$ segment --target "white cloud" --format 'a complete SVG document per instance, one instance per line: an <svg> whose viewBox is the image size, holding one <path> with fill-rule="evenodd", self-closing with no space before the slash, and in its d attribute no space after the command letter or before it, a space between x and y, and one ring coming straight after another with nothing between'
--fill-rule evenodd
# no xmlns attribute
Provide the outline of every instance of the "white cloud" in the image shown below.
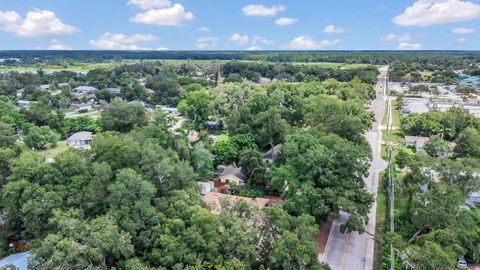
<svg viewBox="0 0 480 270"><path fill-rule="evenodd" d="M416 43L400 42L397 48L399 50L419 50L423 48L422 44Z"/></svg>
<svg viewBox="0 0 480 270"><path fill-rule="evenodd" d="M388 42L407 42L411 40L411 38L410 34L406 33L402 34L403 35L399 35L392 33L390 33L386 36L381 38L381 41Z"/></svg>
<svg viewBox="0 0 480 270"><path fill-rule="evenodd" d="M418 0L411 6L407 7L403 13L395 17L394 21L397 25L406 26L426 26L435 25L465 21L480 17L480 5L468 1L456 0Z"/></svg>
<svg viewBox="0 0 480 270"><path fill-rule="evenodd" d="M247 48L248 51L252 51L261 50L261 47L255 46L254 46Z"/></svg>
<svg viewBox="0 0 480 270"><path fill-rule="evenodd" d="M460 38L456 41L459 43L464 43L467 39L463 37Z"/></svg>
<svg viewBox="0 0 480 270"><path fill-rule="evenodd" d="M457 34L467 34L474 33L476 30L472 28L455 28L451 30L452 33Z"/></svg>
<svg viewBox="0 0 480 270"><path fill-rule="evenodd" d="M165 51L170 50L168 48L164 47L159 47L155 50L161 51Z"/></svg>
<svg viewBox="0 0 480 270"><path fill-rule="evenodd" d="M209 32L212 30L208 27L203 27L196 29L200 32Z"/></svg>
<svg viewBox="0 0 480 270"><path fill-rule="evenodd" d="M287 9L282 5L267 7L262 5L247 5L242 9L244 14L248 16L274 16L278 13L284 12Z"/></svg>
<svg viewBox="0 0 480 270"><path fill-rule="evenodd" d="M328 25L324 28L324 32L327 33L341 33L346 32L346 29L333 25Z"/></svg>
<svg viewBox="0 0 480 270"><path fill-rule="evenodd" d="M91 45L97 49L108 50L139 50L146 49L139 46L139 43L152 41L158 38L150 34L146 35L140 34L135 34L129 35L121 34L105 33L96 40L89 40L90 45Z"/></svg>
<svg viewBox="0 0 480 270"><path fill-rule="evenodd" d="M231 37L230 40L236 43L243 44L243 45L248 44L250 39L249 38L247 35L242 35L238 33L234 33Z"/></svg>
<svg viewBox="0 0 480 270"><path fill-rule="evenodd" d="M151 9L141 13L136 14L135 16L130 18L130 21L149 25L170 26L180 26L183 21L193 20L195 18L192 12L186 12L183 6L177 3L170 7L163 8L159 9Z"/></svg>
<svg viewBox="0 0 480 270"><path fill-rule="evenodd" d="M337 45L340 41L340 39L330 40L315 41L313 38L307 35L303 35L295 38L290 43L283 47L290 49L297 50L315 50L327 47L331 47Z"/></svg>
<svg viewBox="0 0 480 270"><path fill-rule="evenodd" d="M299 21L296 19L283 17L278 19L275 22L276 25L282 26L286 26L291 25Z"/></svg>
<svg viewBox="0 0 480 270"><path fill-rule="evenodd" d="M271 40L265 38L261 36L254 36L252 39L252 44L254 45L258 45L256 44L260 43L264 45L272 45L274 42L275 41Z"/></svg>
<svg viewBox="0 0 480 270"><path fill-rule="evenodd" d="M136 6L141 9L146 10L158 8L170 7L171 6L171 2L168 0L128 0L127 4Z"/></svg>
<svg viewBox="0 0 480 270"><path fill-rule="evenodd" d="M0 26L3 31L10 32L23 37L55 37L73 33L79 30L74 27L64 23L57 17L54 12L46 10L35 10L33 11L29 11L24 19L15 11L8 11L4 12L0 11Z"/></svg>
<svg viewBox="0 0 480 270"><path fill-rule="evenodd" d="M57 40L52 40L50 46L49 45L48 50L72 50L72 47L71 47L67 45L63 44Z"/></svg>
<svg viewBox="0 0 480 270"><path fill-rule="evenodd" d="M218 37L202 37L197 39L197 43L196 47L199 49L211 49L217 47L220 40Z"/></svg>

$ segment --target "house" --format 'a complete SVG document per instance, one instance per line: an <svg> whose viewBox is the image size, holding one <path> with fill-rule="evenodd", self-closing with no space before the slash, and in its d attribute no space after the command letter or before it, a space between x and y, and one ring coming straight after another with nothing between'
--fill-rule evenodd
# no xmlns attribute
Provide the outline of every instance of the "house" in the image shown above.
<svg viewBox="0 0 480 270"><path fill-rule="evenodd" d="M79 86L74 89L76 91L74 92L81 93L92 93L98 90L97 88L90 86Z"/></svg>
<svg viewBox="0 0 480 270"><path fill-rule="evenodd" d="M271 149L262 156L262 161L265 163L274 163L278 157L280 153L282 146L281 144L274 145Z"/></svg>
<svg viewBox="0 0 480 270"><path fill-rule="evenodd" d="M42 84L41 86L40 84L40 89L44 91L48 91L50 89L50 85L48 84Z"/></svg>
<svg viewBox="0 0 480 270"><path fill-rule="evenodd" d="M70 136L67 140L68 145L72 147L80 148L87 147L91 144L93 140L93 136L92 132L83 131L81 132L77 132Z"/></svg>
<svg viewBox="0 0 480 270"><path fill-rule="evenodd" d="M4 258L0 260L0 269L7 269L24 270L28 270L28 261L32 254L31 252L23 252L21 253L17 253Z"/></svg>
<svg viewBox="0 0 480 270"><path fill-rule="evenodd" d="M260 84L268 84L272 82L273 81L269 78L263 77L261 77L259 81Z"/></svg>
<svg viewBox="0 0 480 270"><path fill-rule="evenodd" d="M179 116L179 113L177 108L169 107L165 105L158 105L157 104L156 109L161 109L165 114L175 116Z"/></svg>
<svg viewBox="0 0 480 270"><path fill-rule="evenodd" d="M210 120L205 123L208 130L214 131L216 130L220 130L222 129L221 125L218 121L214 121Z"/></svg>
<svg viewBox="0 0 480 270"><path fill-rule="evenodd" d="M25 108L27 108L30 102L31 101L23 100L19 100L15 103L20 107Z"/></svg>
<svg viewBox="0 0 480 270"><path fill-rule="evenodd" d="M73 103L68 107L72 110L78 111L87 110L87 111L95 108L95 105L90 103L81 103L79 104Z"/></svg>
<svg viewBox="0 0 480 270"><path fill-rule="evenodd" d="M405 136L405 138L404 142L405 146L412 146L414 147L416 151L423 149L423 148L428 141L429 139L428 137L414 136Z"/></svg>
<svg viewBox="0 0 480 270"><path fill-rule="evenodd" d="M115 94L121 94L121 90L120 89L115 87L116 88L106 88L110 93Z"/></svg>
<svg viewBox="0 0 480 270"><path fill-rule="evenodd" d="M213 192L215 190L214 183L213 181L203 182L198 181L197 184L199 188L199 192L201 195L205 195L210 192Z"/></svg>
<svg viewBox="0 0 480 270"><path fill-rule="evenodd" d="M232 165L227 165L229 166L219 166L219 170L215 173L214 179L219 182L224 183L229 185L233 183L237 186L242 188L245 184L245 179L246 179L245 175L241 172L241 168L236 167Z"/></svg>
<svg viewBox="0 0 480 270"><path fill-rule="evenodd" d="M448 151L440 151L439 154L440 157L450 157L454 155L454 151L453 151L456 146L456 143L452 142L449 142L448 145L449 148Z"/></svg>
<svg viewBox="0 0 480 270"><path fill-rule="evenodd" d="M470 193L464 204L464 206L469 207L480 207L480 191L478 191Z"/></svg>
<svg viewBox="0 0 480 270"><path fill-rule="evenodd" d="M16 96L19 97L23 96L24 90L24 88L20 89L16 91Z"/></svg>
<svg viewBox="0 0 480 270"><path fill-rule="evenodd" d="M269 199L261 198L253 198L243 197L225 194L214 192L207 192L203 197L205 204L211 207L212 213L216 214L220 214L222 210L222 202L227 202L231 204L231 205L235 204L240 201L243 201L248 204L252 206L257 207L260 209L264 208L269 202Z"/></svg>

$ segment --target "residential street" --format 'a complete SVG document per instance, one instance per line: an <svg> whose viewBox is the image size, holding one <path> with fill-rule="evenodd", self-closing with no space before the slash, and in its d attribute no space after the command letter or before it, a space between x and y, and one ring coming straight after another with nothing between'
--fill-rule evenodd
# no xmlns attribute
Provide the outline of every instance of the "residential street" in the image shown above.
<svg viewBox="0 0 480 270"><path fill-rule="evenodd" d="M340 232L340 225L344 223L349 216L345 213L341 213L340 218L334 221L324 253L319 255L319 259L324 262L328 263L333 270L340 270L347 269L349 270L372 269L373 265L374 245L373 237L368 233L375 234L376 210L376 201L372 206L369 216L369 222L366 226L367 233L361 235L357 233L344 234ZM369 176L364 179L367 189L376 196L376 192L378 187L378 181L379 173L386 168L386 162L381 159L381 144L382 138L381 123L385 108L385 98L384 94L385 86L385 80L387 71L387 67L379 69L381 70L376 87L376 98L372 103L371 109L375 114L375 121L371 130L366 134L366 138L370 144L372 148L373 159L369 171Z"/></svg>

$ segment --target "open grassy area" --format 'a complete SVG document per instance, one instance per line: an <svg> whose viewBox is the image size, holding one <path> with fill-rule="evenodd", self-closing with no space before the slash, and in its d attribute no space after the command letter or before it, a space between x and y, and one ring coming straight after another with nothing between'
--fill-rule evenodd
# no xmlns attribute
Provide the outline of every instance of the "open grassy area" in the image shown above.
<svg viewBox="0 0 480 270"><path fill-rule="evenodd" d="M352 69L366 67L370 65L368 64L348 64L344 63L322 62L291 62L291 64L295 65L318 66L316 67L326 68L330 68L335 69L339 68ZM160 61L171 64L191 63L196 64L202 64L219 63L219 64L223 63L230 62L230 60L172 60L168 59L166 60L158 60ZM243 62L257 62L259 61L247 60L240 60ZM270 62L273 63L275 62Z"/></svg>
<svg viewBox="0 0 480 270"><path fill-rule="evenodd" d="M41 154L46 158L50 158L52 159L54 158L61 153L62 153L68 150L69 146L68 148L67 141L65 140L63 141L59 141L55 147L42 151L38 152Z"/></svg>
<svg viewBox="0 0 480 270"><path fill-rule="evenodd" d="M16 67L4 66L0 66L0 71L2 71L35 72L40 69L46 72L62 71L64 70L68 71L81 72L87 72L94 69L106 69L113 68L123 64L134 63L138 61L126 61L118 62L110 61L112 62L98 63L94 63L74 62L62 64L57 64L39 63L34 65L28 66L20 66Z"/></svg>

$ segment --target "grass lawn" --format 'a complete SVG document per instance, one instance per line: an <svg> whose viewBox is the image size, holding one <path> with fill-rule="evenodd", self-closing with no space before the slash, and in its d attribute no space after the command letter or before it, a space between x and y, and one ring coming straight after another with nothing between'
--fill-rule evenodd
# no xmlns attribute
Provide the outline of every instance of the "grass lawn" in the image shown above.
<svg viewBox="0 0 480 270"><path fill-rule="evenodd" d="M402 142L404 138L401 133L400 130L392 130L391 137L391 141L395 143L400 143ZM384 129L382 131L382 139L383 141L387 141L389 135L388 130Z"/></svg>
<svg viewBox="0 0 480 270"><path fill-rule="evenodd" d="M64 152L68 150L67 141L65 140L63 141L59 141L55 147L45 150L38 152L41 154L46 158L54 158L59 154Z"/></svg>

